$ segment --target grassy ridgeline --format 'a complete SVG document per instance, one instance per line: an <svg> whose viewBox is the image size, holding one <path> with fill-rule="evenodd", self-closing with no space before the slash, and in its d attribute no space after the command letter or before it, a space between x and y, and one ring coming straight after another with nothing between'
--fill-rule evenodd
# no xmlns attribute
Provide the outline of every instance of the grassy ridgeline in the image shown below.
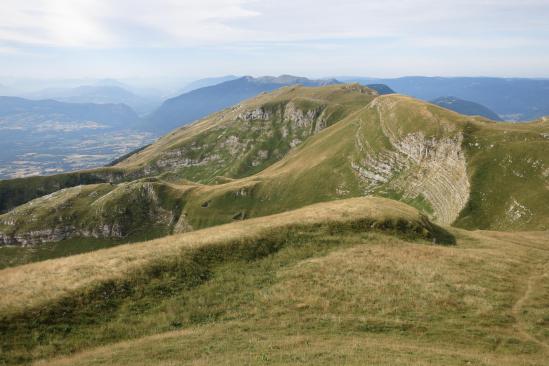
<svg viewBox="0 0 549 366"><path fill-rule="evenodd" d="M13 208L39 197L58 191L62 189L80 185L102 183L110 180L107 176L118 177L112 180L121 180L123 174L121 171L113 169L98 169L94 170L60 174L49 176L30 177L7 180L0 180L0 214L8 211Z"/></svg>
<svg viewBox="0 0 549 366"><path fill-rule="evenodd" d="M295 253L295 258L285 258L290 262L324 253L336 247L348 245L351 237L362 237L367 231L393 233L411 240L422 239L430 242L436 238L441 243L452 243L452 236L430 223L415 210L403 204L383 199L365 198L316 205L292 212L152 241L147 243L124 246L83 255L28 265L0 271L0 277L6 281L0 286L2 317L0 325L3 336L2 346L4 361L8 363L22 363L36 357L49 357L91 346L135 336L148 334L152 331L138 321L135 328L127 328L121 320L132 315L140 317L151 312L159 312L158 299L170 298L203 285L214 278L218 268L227 266L245 269L248 263L264 260L283 250ZM194 314L184 321L193 324L209 321L210 315L199 316ZM111 326L114 321L122 327L117 330L112 329L108 335L102 333L105 326ZM163 330L182 326L182 322L172 319ZM40 272L41 280L36 281L36 273Z"/></svg>
<svg viewBox="0 0 549 366"><path fill-rule="evenodd" d="M0 271L0 276L3 280L0 286L0 311L4 313L16 312L70 295L71 291L88 287L96 283L123 278L135 271L140 272L158 262L164 263L166 259L178 258L184 253L207 250L218 251L226 251L226 255L232 255L235 249L231 246L239 245L253 253L260 249L254 248L248 249L252 243L273 239L274 244L285 238L278 238L277 232L284 233L306 227L328 226L332 231L349 226L355 230L381 230L399 232L403 235L411 235L446 243L450 243L454 240L446 231L434 225L415 209L400 202L374 197L366 197L323 203L284 213L167 237L143 243L123 245L113 248L75 256L10 268Z"/></svg>
<svg viewBox="0 0 549 366"><path fill-rule="evenodd" d="M200 246L164 262L156 260L154 264L121 279L108 281L41 308L3 318L2 325L4 361L11 365L35 359L73 355L51 361L51 365L80 365L251 364L290 364L297 363L321 365L346 364L361 365L369 362L376 365L415 364L543 365L546 355L542 344L549 339L540 320L549 315L543 305L549 298L543 279L549 241L543 233L519 234L471 233L452 229L458 240L457 246L441 246L405 235L400 238L382 231L361 230L362 225L295 226L290 230L274 230L247 242L228 242L221 246ZM526 286L532 286L535 296L527 295ZM527 329L526 335L516 329Z"/></svg>

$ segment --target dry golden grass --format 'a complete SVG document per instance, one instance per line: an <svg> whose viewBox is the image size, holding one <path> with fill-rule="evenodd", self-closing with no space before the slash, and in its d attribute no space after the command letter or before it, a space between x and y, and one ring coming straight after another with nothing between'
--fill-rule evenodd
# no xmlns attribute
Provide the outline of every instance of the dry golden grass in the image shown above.
<svg viewBox="0 0 549 366"><path fill-rule="evenodd" d="M0 271L0 315L21 311L55 301L74 292L104 281L120 279L157 261L180 255L183 251L212 246L228 244L237 241L252 240L295 225L316 225L324 223L342 223L360 220L369 220L379 222L402 220L423 228L429 222L416 210L400 202L379 198L369 197L336 201L314 205L286 213L229 224L183 234L171 236L143 243L125 245L80 255L30 264Z"/></svg>
<svg viewBox="0 0 549 366"><path fill-rule="evenodd" d="M146 366L152 365L159 366L190 365L194 366L213 365L371 365L379 366L410 365L420 366L435 365L455 366L462 365L511 366L543 366L545 359L543 355L531 357L518 357L514 355L485 353L474 350L448 346L443 347L427 343L381 335L359 335L316 336L309 334L293 334L269 332L251 331L241 324L225 324L199 327L188 330L168 333L105 347L48 362L38 362L34 365L62 366L121 365Z"/></svg>
<svg viewBox="0 0 549 366"><path fill-rule="evenodd" d="M0 271L0 315L4 316L2 327L15 340L3 342L8 360L17 360L21 363L47 358L37 364L58 365L177 365L242 364L379 365L544 365L549 355L549 289L547 285L549 256L549 232L504 233L447 229L457 238L457 246L438 246L369 230L372 224L403 223L420 235L434 229L418 211L397 201L369 197L327 202L276 215L239 222L137 244L126 245L76 256L41 262ZM175 292L153 290L156 279L150 278L152 292L115 303L108 316L96 316L92 309L108 298L96 298L85 309L86 290L105 283L136 277L147 287L147 277L137 277L145 269L193 254L203 257L224 255L242 246L256 249L257 243L287 231L301 234L283 236L289 241L270 255L252 258L228 257L209 265L209 276L189 287L179 287L167 277L163 285L175 286ZM61 301L70 297L76 300L64 306ZM171 323L185 329L174 332ZM78 313L78 305L83 298L83 311ZM159 269L169 272L171 267L167 265ZM88 316L79 323L79 315ZM34 313L41 318L34 323Z"/></svg>
<svg viewBox="0 0 549 366"><path fill-rule="evenodd" d="M488 365L492 366L545 365L549 352L544 346L548 343L532 327L534 319L522 318L522 314L529 314L536 303L540 307L547 304L548 289L537 280L542 278L549 255L549 234L544 232L517 233L473 232L451 229L459 239L457 246L428 246L380 234L354 237L356 244L331 252L325 256L304 260L278 271L276 282L268 288L256 291L255 302L243 305L244 315L233 320L150 336L90 350L71 356L37 364L44 365L255 365L259 364L280 365L296 364L319 365Z"/></svg>

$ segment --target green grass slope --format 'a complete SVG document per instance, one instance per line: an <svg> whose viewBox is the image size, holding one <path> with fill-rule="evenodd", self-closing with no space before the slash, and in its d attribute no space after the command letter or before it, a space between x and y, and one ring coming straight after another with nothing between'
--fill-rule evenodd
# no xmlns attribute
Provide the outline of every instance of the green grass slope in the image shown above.
<svg viewBox="0 0 549 366"><path fill-rule="evenodd" d="M358 150L355 167L366 186L366 192L373 194L404 200L430 214L435 221L472 229L521 230L533 229L544 230L549 228L549 156L549 120L545 119L527 124L496 123L480 118L463 116L441 108L406 97L398 96L383 96L373 101L360 117L362 122L357 139Z"/></svg>
<svg viewBox="0 0 549 366"><path fill-rule="evenodd" d="M314 203L352 197L372 195L400 200L419 209L437 223L473 229L518 230L547 230L549 224L549 120L521 124L497 123L477 117L463 116L437 106L399 95L377 96L367 89L356 85L339 85L319 88L292 87L265 94L185 128L176 131L113 167L130 182L74 187L28 203L0 216L0 240L7 244L30 244L79 237L97 237L129 240L146 232L162 235L187 231L290 210ZM146 174L156 177L135 179Z"/></svg>
<svg viewBox="0 0 549 366"><path fill-rule="evenodd" d="M368 197L322 203L268 217L254 219L163 238L139 244L130 244L86 254L6 269L1 272L5 281L0 286L0 312L11 312L11 308L16 305L15 310L39 304L41 299L54 300L67 296L73 290L89 286L97 282L108 282L133 271L140 271L145 267L153 267L164 258L171 259L182 250L214 250L230 251L233 245L243 245L251 241L265 241L266 246L270 245L270 236L277 242L277 231L283 236L286 231L307 227L313 228L326 226L334 230L344 229L357 230L379 230L399 233L428 240L438 240L443 243L453 243L453 238L441 228L433 224L417 210L400 202L381 198ZM72 282L68 288L60 285L68 282ZM12 295L16 297L18 305L10 299ZM27 284L32 278L36 278L32 285ZM87 273L81 277L82 268ZM63 267L63 271L58 271L59 266ZM256 255L251 250L250 255Z"/></svg>
<svg viewBox="0 0 549 366"><path fill-rule="evenodd" d="M519 124L495 124L486 128L482 123L467 123L464 129L464 140L470 168L468 173L472 188L468 203L454 224L460 227L501 230L524 230L530 228L545 230L549 228L549 119L544 119L537 122L530 123L523 127Z"/></svg>
<svg viewBox="0 0 549 366"><path fill-rule="evenodd" d="M39 197L58 191L58 190L84 184L93 184L107 181L99 176L85 172L79 172L77 173L68 173L51 176L22 178L7 180L0 180L0 213L4 213L13 208Z"/></svg>
<svg viewBox="0 0 549 366"><path fill-rule="evenodd" d="M0 270L0 330L2 334L0 361L6 364L94 365L240 364L381 365L408 364L543 365L549 354L549 335L547 329L549 289L546 285L549 237L545 232L516 233L474 232L450 229L450 233L430 223L424 215L403 203L379 198L359 198L323 203L285 213L71 257ZM435 236L438 244L453 245L432 245Z"/></svg>
<svg viewBox="0 0 549 366"><path fill-rule="evenodd" d="M202 183L213 183L218 176L237 178L249 176L262 170L283 158L291 149L316 134L366 105L378 95L375 91L358 85L334 85L322 87L285 87L268 94L262 95L210 116L191 125L175 130L147 148L133 155L116 165L116 167L149 175L166 173L170 176Z"/></svg>
<svg viewBox="0 0 549 366"><path fill-rule="evenodd" d="M219 175L234 178L250 175L281 159L291 149L312 135L365 105L377 95L375 91L357 85L347 86L328 86L320 88L286 87L269 94L264 94L233 107L214 114L191 125L187 125L168 134L154 144L129 155L112 166L93 170L42 177L33 177L0 181L0 214L35 198L78 185L110 182L115 183L164 174L177 178L206 183L215 182Z"/></svg>
<svg viewBox="0 0 549 366"><path fill-rule="evenodd" d="M19 206L0 218L0 242L3 238L11 238L19 244L28 245L57 241L79 237L104 238L128 238L135 237L139 240L141 235L157 232L158 235L168 235L179 218L180 209L185 203L185 198L188 188L160 182L152 178L113 185L106 183L102 184L82 185L61 190L34 200L29 203Z"/></svg>

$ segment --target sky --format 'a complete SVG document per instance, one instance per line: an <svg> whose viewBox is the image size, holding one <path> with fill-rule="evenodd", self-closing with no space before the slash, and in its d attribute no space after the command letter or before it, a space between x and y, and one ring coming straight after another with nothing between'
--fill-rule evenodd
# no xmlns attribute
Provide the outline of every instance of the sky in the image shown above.
<svg viewBox="0 0 549 366"><path fill-rule="evenodd" d="M549 77L549 0L268 0L2 0L0 11L0 80L12 78L92 78L145 79L182 77L193 78L230 74L245 75L268 75L291 74L315 77L346 75L392 77L407 75L458 76Z"/></svg>

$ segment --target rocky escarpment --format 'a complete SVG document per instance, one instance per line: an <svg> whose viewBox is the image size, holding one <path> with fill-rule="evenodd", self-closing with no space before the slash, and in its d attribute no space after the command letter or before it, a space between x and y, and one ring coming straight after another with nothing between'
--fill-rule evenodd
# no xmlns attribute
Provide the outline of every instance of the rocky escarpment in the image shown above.
<svg viewBox="0 0 549 366"><path fill-rule="evenodd" d="M179 215L179 210L166 206L162 198L164 187L154 182L123 183L116 186L104 184L68 188L34 200L0 216L0 245L29 245L59 241L76 237L109 238L120 238L159 227L167 231Z"/></svg>
<svg viewBox="0 0 549 366"><path fill-rule="evenodd" d="M115 185L102 184L69 188L32 201L4 215L0 215L0 245L12 245L25 246L76 238L98 238L140 240L157 236L187 232L196 229L247 218L254 204L260 204L255 194L261 182L252 180L243 182L237 180L217 186L210 186L191 184L175 184L155 179L149 179Z"/></svg>
<svg viewBox="0 0 549 366"><path fill-rule="evenodd" d="M267 110L263 107L257 107L255 108L246 110L240 113L237 118L246 121L259 120L263 120L265 121L271 118L272 116L271 112Z"/></svg>
<svg viewBox="0 0 549 366"><path fill-rule="evenodd" d="M306 139L328 126L329 112L325 104L314 101L298 99L278 103L254 106L240 105L219 114L226 119L224 123L209 129L193 140L176 146L160 153L154 161L141 169L144 175L159 174L166 171L179 171L180 176L190 180L206 181L218 175L237 177L249 175L280 159L291 149L299 145Z"/></svg>
<svg viewBox="0 0 549 366"><path fill-rule="evenodd" d="M391 117L391 110L395 105L376 101L371 106L378 115L379 127L378 131L387 142L387 147L374 149L368 139L370 131L357 134L355 141L358 156L352 163L353 169L363 182L365 194L395 195L403 200L420 204L423 200L429 205L423 209L430 211L433 219L442 224L453 223L467 203L470 191L465 154L462 148L463 136L459 131L446 131L438 136L427 136L422 131L403 133L385 119ZM367 125L361 128L368 129Z"/></svg>
<svg viewBox="0 0 549 366"><path fill-rule="evenodd" d="M34 230L18 233L17 232L10 235L4 233L0 233L0 245L15 245L26 246L52 242L56 242L77 237L100 238L121 238L124 236L121 229L118 224L110 225L105 223L104 225L87 230L83 230L73 226L60 226L39 230Z"/></svg>
<svg viewBox="0 0 549 366"><path fill-rule="evenodd" d="M84 185L103 183L116 183L138 179L147 174L147 171L132 171L113 168L99 168L91 170L47 176L40 176L14 179L10 180L0 180L0 214L4 213L15 207L28 202L36 198L44 196L62 189Z"/></svg>

